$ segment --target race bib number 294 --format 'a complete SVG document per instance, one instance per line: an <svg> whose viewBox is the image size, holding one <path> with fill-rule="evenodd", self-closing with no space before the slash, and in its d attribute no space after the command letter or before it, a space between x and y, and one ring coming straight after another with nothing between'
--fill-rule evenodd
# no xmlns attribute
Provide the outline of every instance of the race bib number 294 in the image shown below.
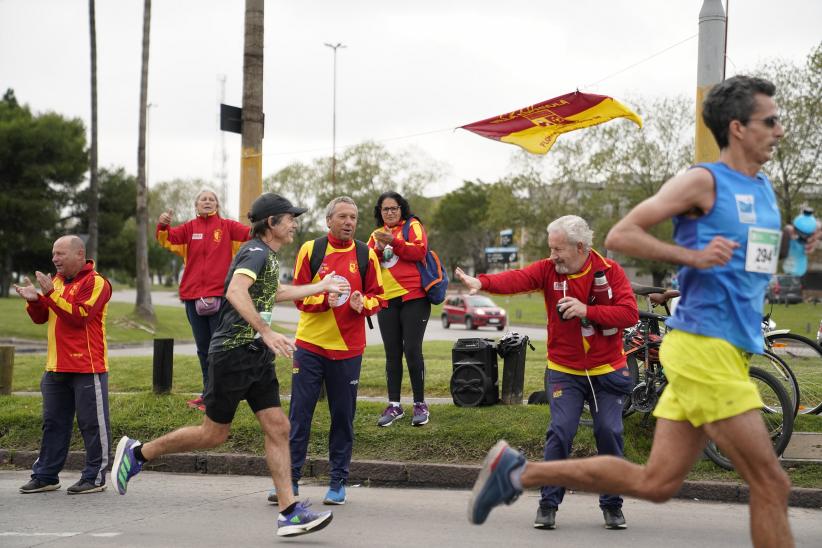
<svg viewBox="0 0 822 548"><path fill-rule="evenodd" d="M777 230L750 227L748 233L748 243L746 251L745 271L772 274L776 273L779 254L779 247L781 239L781 233Z"/></svg>

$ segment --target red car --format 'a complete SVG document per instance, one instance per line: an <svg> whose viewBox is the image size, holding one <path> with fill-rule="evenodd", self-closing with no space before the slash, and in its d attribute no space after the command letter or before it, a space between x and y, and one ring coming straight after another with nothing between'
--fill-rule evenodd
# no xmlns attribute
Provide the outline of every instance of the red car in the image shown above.
<svg viewBox="0 0 822 548"><path fill-rule="evenodd" d="M485 326L494 327L501 332L507 324L507 315L505 310L497 306L490 298L480 295L459 295L447 298L443 305L441 317L443 327L448 328L453 323L465 324L466 329L473 330Z"/></svg>

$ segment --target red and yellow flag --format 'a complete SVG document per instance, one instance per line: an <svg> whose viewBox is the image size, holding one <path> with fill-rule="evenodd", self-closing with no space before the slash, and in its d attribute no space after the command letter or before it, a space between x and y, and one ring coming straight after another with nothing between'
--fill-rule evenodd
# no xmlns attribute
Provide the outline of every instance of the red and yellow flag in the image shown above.
<svg viewBox="0 0 822 548"><path fill-rule="evenodd" d="M603 123L615 118L624 117L634 122L641 128L642 120L638 115L614 99L607 96L583 93L576 91L524 108L460 127L488 138L517 145L532 153L543 154L548 152L560 134Z"/></svg>

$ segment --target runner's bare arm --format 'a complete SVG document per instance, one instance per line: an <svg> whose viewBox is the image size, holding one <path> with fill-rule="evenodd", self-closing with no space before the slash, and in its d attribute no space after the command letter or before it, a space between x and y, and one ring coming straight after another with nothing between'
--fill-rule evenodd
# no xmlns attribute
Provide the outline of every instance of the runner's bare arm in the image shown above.
<svg viewBox="0 0 822 548"><path fill-rule="evenodd" d="M706 169L695 168L672 178L664 184L656 194L640 203L611 229L605 240L605 247L635 257L663 261L700 268L707 268L723 264L730 260L733 250L740 244L722 237L716 237L704 249L698 250L689 249L662 241L649 233L650 228L677 215L683 214L694 209L707 213L713 206L715 198L713 177Z"/></svg>

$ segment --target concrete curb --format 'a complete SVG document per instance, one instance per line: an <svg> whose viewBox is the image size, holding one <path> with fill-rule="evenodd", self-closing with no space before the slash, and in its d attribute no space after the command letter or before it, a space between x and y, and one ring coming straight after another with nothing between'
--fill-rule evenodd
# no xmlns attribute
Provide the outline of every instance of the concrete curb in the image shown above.
<svg viewBox="0 0 822 548"><path fill-rule="evenodd" d="M351 461L349 482L376 485L465 489L472 487L479 471L479 466L470 465L421 463L407 463L384 461ZM228 474L239 475L270 476L263 456L242 454L187 453L166 455L146 465L145 470L171 473ZM700 482L686 481L674 498L739 503L747 503L749 499L749 490L746 484L723 482ZM788 504L793 507L810 508L822 508L822 489L806 488L792 488ZM18 468L30 468L38 456L38 452L0 449L0 465L12 465ZM308 458L304 470L304 477L319 478L328 477L329 466L327 460ZM65 468L71 470L81 470L84 465L84 452L75 451L69 453Z"/></svg>

